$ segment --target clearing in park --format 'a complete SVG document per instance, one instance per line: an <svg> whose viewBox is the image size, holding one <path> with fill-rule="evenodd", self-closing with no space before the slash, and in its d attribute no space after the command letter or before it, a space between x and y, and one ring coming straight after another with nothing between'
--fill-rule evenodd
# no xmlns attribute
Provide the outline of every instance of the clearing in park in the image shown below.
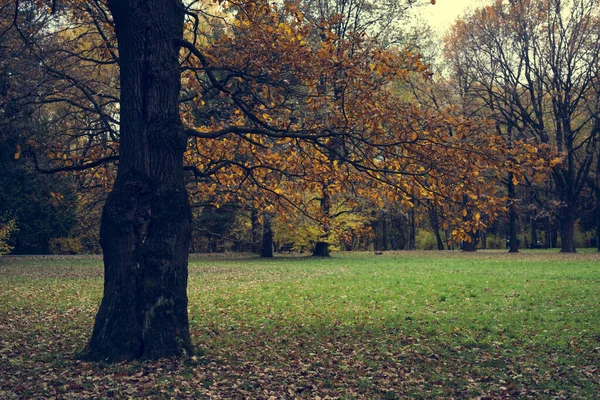
<svg viewBox="0 0 600 400"><path fill-rule="evenodd" d="M111 364L82 362L75 356L88 340L102 292L102 266L100 258L57 257L53 258L0 257L0 398L24 398L299 398L390 399L413 398L594 398L600 391L600 254L589 252L567 255L546 251L525 251L516 255L495 251L482 251L472 254L453 252L389 252L376 257L371 253L339 253L328 259L296 257L265 259L227 255L194 257L190 260L189 313L196 354L177 359Z"/></svg>

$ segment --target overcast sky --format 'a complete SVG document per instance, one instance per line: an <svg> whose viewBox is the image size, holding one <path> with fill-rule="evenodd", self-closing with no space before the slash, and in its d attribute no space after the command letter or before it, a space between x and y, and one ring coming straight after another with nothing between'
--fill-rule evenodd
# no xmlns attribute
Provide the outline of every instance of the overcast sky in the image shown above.
<svg viewBox="0 0 600 400"><path fill-rule="evenodd" d="M441 35L443 35L456 19L464 14L464 12L470 8L476 8L485 4L490 4L492 0L437 0L435 5L426 5L421 7L417 7L414 11L415 15L421 18L430 25Z"/></svg>

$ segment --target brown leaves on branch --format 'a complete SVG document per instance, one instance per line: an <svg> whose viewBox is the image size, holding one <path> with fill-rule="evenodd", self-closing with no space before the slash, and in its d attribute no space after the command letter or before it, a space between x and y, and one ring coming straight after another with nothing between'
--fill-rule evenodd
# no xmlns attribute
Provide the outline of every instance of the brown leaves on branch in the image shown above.
<svg viewBox="0 0 600 400"><path fill-rule="evenodd" d="M293 220L299 213L321 221L331 217L312 204L325 193L337 203L382 205L386 201L409 207L420 201L440 207L448 225L464 227L455 232L478 230L498 215L504 202L494 186L498 171L510 169L519 180L523 160L533 158L533 152L515 157L487 123L463 117L453 109L432 110L404 97L397 84L412 75L430 76L419 56L399 48L385 49L365 33L348 32L341 38L334 29L340 22L340 14L317 21L307 19L293 2L277 5L261 0L190 5L184 42L178 42L182 64L181 116L190 138L184 161L194 180L189 189L200 202L217 204L240 203L264 210L276 208ZM64 26L32 41L51 42L53 46L29 48L42 64L44 92L31 97L45 126L34 137L29 150L45 155L37 169L68 171L94 167L81 180L107 191L115 174L111 166L100 165L102 160L113 161L118 157L118 56L110 17L100 3L92 2L64 9ZM461 213L468 208L469 223Z"/></svg>
<svg viewBox="0 0 600 400"><path fill-rule="evenodd" d="M183 117L187 124L194 127L195 137L186 155L186 162L198 171L212 171L215 164L220 166L200 193L220 194L214 201L225 203L249 197L256 208L288 204L309 214L310 201L319 198L325 184L329 196L340 199L358 196L380 206L383 199L409 207L417 201L428 201L446 210L449 217L456 205L474 210L469 215L486 215L489 222L502 210L503 200L497 194L493 178L500 169L520 169L521 164L514 160L506 164L509 151L502 139L495 134L487 123L466 119L449 110L427 111L417 104L408 102L394 88L394 83L405 80L410 74L423 74L427 69L417 56L399 49L385 50L364 35L350 35L346 38L337 37L330 28L339 16L316 23L305 20L292 3L279 9L261 1L234 5L235 15L218 39L189 51L197 57L186 57L190 65L183 81L196 101L187 104ZM457 232L476 230L486 226L481 218L471 220L466 228ZM452 225L465 225L464 216L458 215L446 221ZM316 218L330 218L310 213ZM191 48L186 44L184 53Z"/></svg>

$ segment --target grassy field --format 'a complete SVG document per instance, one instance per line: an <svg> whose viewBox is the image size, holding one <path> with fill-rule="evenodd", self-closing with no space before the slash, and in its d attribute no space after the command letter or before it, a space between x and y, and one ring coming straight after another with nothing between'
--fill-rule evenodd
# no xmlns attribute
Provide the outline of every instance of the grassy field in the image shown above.
<svg viewBox="0 0 600 400"><path fill-rule="evenodd" d="M191 259L189 288L191 328L198 354L181 359L114 364L88 363L77 360L75 354L87 341L102 291L102 268L100 259L58 258L0 258L0 399L23 398L290 398L392 399L413 398L478 398L591 399L600 397L600 255L588 251L569 256L547 251L523 252L517 255L482 251L472 255L456 252L417 252L337 254L328 259L294 257L269 259L209 256Z"/></svg>

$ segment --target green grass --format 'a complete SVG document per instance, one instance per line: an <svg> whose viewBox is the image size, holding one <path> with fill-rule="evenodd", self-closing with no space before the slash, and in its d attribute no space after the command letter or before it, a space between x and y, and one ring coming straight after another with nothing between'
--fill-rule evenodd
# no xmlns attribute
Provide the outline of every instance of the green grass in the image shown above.
<svg viewBox="0 0 600 400"><path fill-rule="evenodd" d="M291 257L266 260L250 257L207 257L190 259L189 310L192 335L198 350L197 356L176 360L109 365L80 362L72 355L87 342L102 291L102 261L95 259L0 259L0 397L44 397L73 395L78 398L128 397L303 398L319 397L380 399L411 398L597 398L600 388L600 256L593 252L564 255L547 251L526 251L516 255L482 251L472 255L456 252L401 252L382 255L339 253L329 259ZM28 379L36 371L43 379Z"/></svg>

